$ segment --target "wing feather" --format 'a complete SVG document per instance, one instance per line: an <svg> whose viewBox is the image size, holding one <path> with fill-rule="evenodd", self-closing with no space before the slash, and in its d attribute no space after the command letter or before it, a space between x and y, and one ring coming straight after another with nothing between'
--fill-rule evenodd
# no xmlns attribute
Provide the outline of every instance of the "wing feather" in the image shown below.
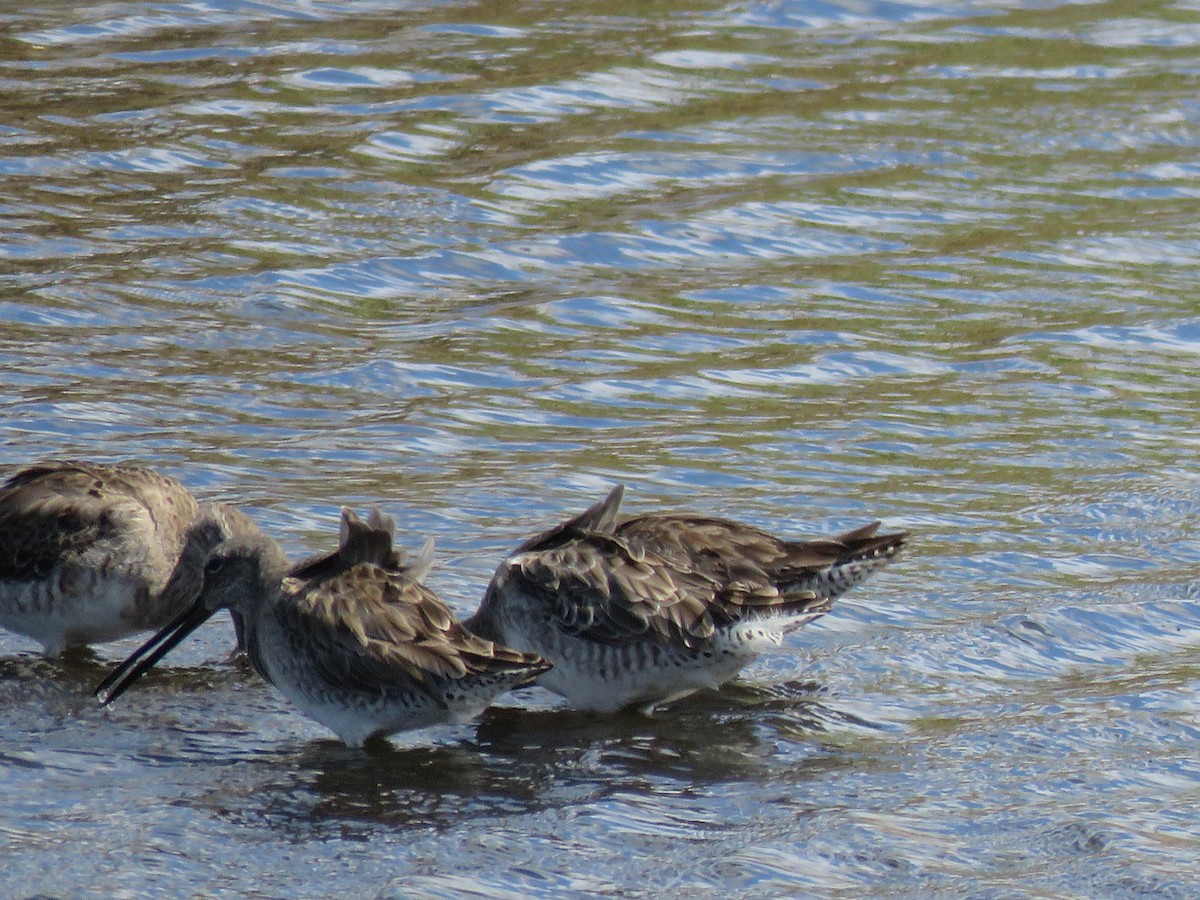
<svg viewBox="0 0 1200 900"><path fill-rule="evenodd" d="M160 552L167 556L179 551L185 529L198 514L199 506L194 497L179 482L148 469L134 466L112 466L69 461L37 464L18 471L0 487L0 578L18 579L43 578L59 564L70 559L82 560L94 547L124 539L131 555L140 546L147 554Z"/></svg>
<svg viewBox="0 0 1200 900"><path fill-rule="evenodd" d="M607 644L622 645L648 639L663 643L701 646L712 641L717 630L755 612L817 607L822 600L813 591L781 592L763 570L750 564L728 564L722 568L737 571L737 578L723 577L714 566L698 564L681 551L667 555L626 536L618 535L586 534L550 550L522 553L510 559L507 580L527 594L540 599L548 613L569 634Z"/></svg>
<svg viewBox="0 0 1200 900"><path fill-rule="evenodd" d="M332 687L375 694L400 686L421 689L436 699L434 687L438 681L455 680L476 674L510 672L532 669L531 678L547 667L537 656L514 651L469 633L459 624L448 607L422 584L401 572L387 570L379 565L360 563L339 574L312 584L293 577L284 580L282 602L276 605L276 614L286 620L284 632L303 636L308 654Z"/></svg>
<svg viewBox="0 0 1200 900"><path fill-rule="evenodd" d="M754 526L717 517L680 514L649 514L616 523L623 488L617 487L606 498L579 515L524 542L497 571L476 614L467 623L473 629L494 639L527 627L537 628L542 617L564 632L585 640L614 645L631 645L648 639L666 645L700 647L715 641L719 630L748 617L784 617L787 631L828 611L833 599L888 562L906 545L907 532L878 535L878 521L834 537L795 541L782 540Z"/></svg>
<svg viewBox="0 0 1200 900"><path fill-rule="evenodd" d="M712 517L652 514L633 518L617 527L615 534L631 544L644 546L673 561L688 561L720 580L735 580L748 574L766 577L771 584L802 583L832 566L879 552L894 553L906 541L907 533L876 534L881 523L875 522L835 537L795 541L782 540L758 528L734 521Z"/></svg>

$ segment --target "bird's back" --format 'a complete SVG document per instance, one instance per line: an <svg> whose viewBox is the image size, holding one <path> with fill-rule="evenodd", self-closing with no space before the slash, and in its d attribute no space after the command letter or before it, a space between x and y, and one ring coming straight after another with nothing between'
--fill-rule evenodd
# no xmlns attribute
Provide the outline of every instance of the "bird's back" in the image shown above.
<svg viewBox="0 0 1200 900"><path fill-rule="evenodd" d="M878 535L879 521L833 537L802 540L784 540L756 527L736 521L714 517L664 514L648 514L629 519L615 528L615 536L644 551L655 553L679 566L694 566L720 581L730 583L747 579L764 578L784 593L810 591L834 599L888 563L907 545L907 531Z"/></svg>
<svg viewBox="0 0 1200 900"><path fill-rule="evenodd" d="M151 612L152 601L167 585L200 505L179 482L144 467L67 461L36 464L14 474L0 489L0 624L39 639L51 655L69 644L106 640L159 624Z"/></svg>
<svg viewBox="0 0 1200 900"><path fill-rule="evenodd" d="M783 636L829 611L833 597L891 559L905 543L905 534L876 536L877 523L834 538L787 542L751 525L716 517L681 514L648 514L617 522L618 487L608 498L576 517L525 542L497 569L477 613L464 624L479 634L548 657L555 666L540 682L566 696L577 706L601 710L657 701L721 683L763 650L780 643Z"/></svg>
<svg viewBox="0 0 1200 900"><path fill-rule="evenodd" d="M391 548L391 522L384 517L363 522L347 510L343 512L342 542L337 551L299 564L283 579L278 602L271 604L253 630L250 650L255 666L300 708L354 745L372 735L447 721L458 721L476 714L501 691L530 681L550 666L534 654L520 653L465 631L449 609L421 580L431 560L431 544L412 565L403 563L403 554Z"/></svg>

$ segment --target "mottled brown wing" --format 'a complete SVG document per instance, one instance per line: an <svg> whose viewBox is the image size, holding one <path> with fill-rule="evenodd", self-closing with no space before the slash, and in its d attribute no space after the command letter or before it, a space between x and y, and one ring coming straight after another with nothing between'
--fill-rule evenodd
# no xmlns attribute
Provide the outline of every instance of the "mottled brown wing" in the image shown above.
<svg viewBox="0 0 1200 900"><path fill-rule="evenodd" d="M812 605L817 598L810 592L783 596L761 571L747 566L729 578L718 578L682 557L669 558L636 543L609 535L591 534L547 551L519 554L510 560L509 585L543 601L548 614L568 633L605 644L620 645L646 640L697 647L710 642L716 630L750 613L772 609L783 611Z"/></svg>
<svg viewBox="0 0 1200 900"><path fill-rule="evenodd" d="M293 577L284 579L282 599L275 613L287 621L289 633L305 635L314 664L335 687L375 694L386 689L414 688L432 694L435 679L457 679L476 673L535 669L530 678L548 667L534 655L519 653L470 634L461 627L447 606L419 582L375 565L361 564L313 586Z"/></svg>
<svg viewBox="0 0 1200 900"><path fill-rule="evenodd" d="M876 536L880 523L876 522L835 537L796 541L785 541L750 525L720 518L676 515L643 515L621 524L615 531L618 537L653 551L672 561L685 560L718 580L737 580L758 573L780 587L800 582L836 564L886 548L902 545L907 535L903 533Z"/></svg>
<svg viewBox="0 0 1200 900"><path fill-rule="evenodd" d="M146 469L69 462L33 465L15 474L0 489L0 578L13 579L43 578L64 559L81 556L99 542L117 539L123 532L150 543L157 531L156 511L163 514L168 507L179 512L171 520L189 522L199 509L194 499L179 483Z"/></svg>

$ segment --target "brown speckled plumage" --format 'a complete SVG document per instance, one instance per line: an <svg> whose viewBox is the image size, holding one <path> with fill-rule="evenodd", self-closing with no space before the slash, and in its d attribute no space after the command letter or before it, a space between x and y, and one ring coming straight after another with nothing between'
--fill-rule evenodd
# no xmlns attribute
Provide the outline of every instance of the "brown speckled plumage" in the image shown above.
<svg viewBox="0 0 1200 900"><path fill-rule="evenodd" d="M202 563L212 549L226 537L258 530L243 513L224 505L198 502L180 482L142 466L63 461L34 464L15 473L0 488L0 626L41 641L46 656L54 656L67 647L108 641L158 627L189 606L200 590Z"/></svg>
<svg viewBox="0 0 1200 900"><path fill-rule="evenodd" d="M450 611L421 580L432 561L432 544L409 566L391 544L394 522L374 511L365 523L346 508L342 518L342 542L338 550L289 568L277 543L263 536L227 542L215 550L205 568L205 585L193 611L165 628L96 689L103 702L110 702L217 608L228 607L244 619L247 649L255 669L309 716L330 728L350 746L358 746L371 737L446 722L464 721L479 713L497 694L530 681L550 667L535 654L517 652L464 630Z"/></svg>
<svg viewBox="0 0 1200 900"><path fill-rule="evenodd" d="M723 681L781 637L826 612L834 598L892 559L906 543L906 533L877 536L878 522L833 538L787 542L749 525L713 517L654 513L616 522L623 488L617 487L606 499L578 516L525 542L497 570L478 612L463 624L483 636L546 656L556 666L539 681L585 709L610 710L629 705L650 706Z"/></svg>

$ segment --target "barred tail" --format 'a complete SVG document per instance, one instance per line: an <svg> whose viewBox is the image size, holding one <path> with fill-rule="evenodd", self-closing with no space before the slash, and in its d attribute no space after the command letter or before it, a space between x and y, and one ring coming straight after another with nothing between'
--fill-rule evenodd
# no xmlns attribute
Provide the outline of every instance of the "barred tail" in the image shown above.
<svg viewBox="0 0 1200 900"><path fill-rule="evenodd" d="M875 533L880 523L875 523L839 536L834 540L845 548L835 561L818 571L806 573L801 577L787 584L787 591L810 590L831 600L846 592L892 561L906 545L909 536L907 532L900 532L879 536Z"/></svg>

